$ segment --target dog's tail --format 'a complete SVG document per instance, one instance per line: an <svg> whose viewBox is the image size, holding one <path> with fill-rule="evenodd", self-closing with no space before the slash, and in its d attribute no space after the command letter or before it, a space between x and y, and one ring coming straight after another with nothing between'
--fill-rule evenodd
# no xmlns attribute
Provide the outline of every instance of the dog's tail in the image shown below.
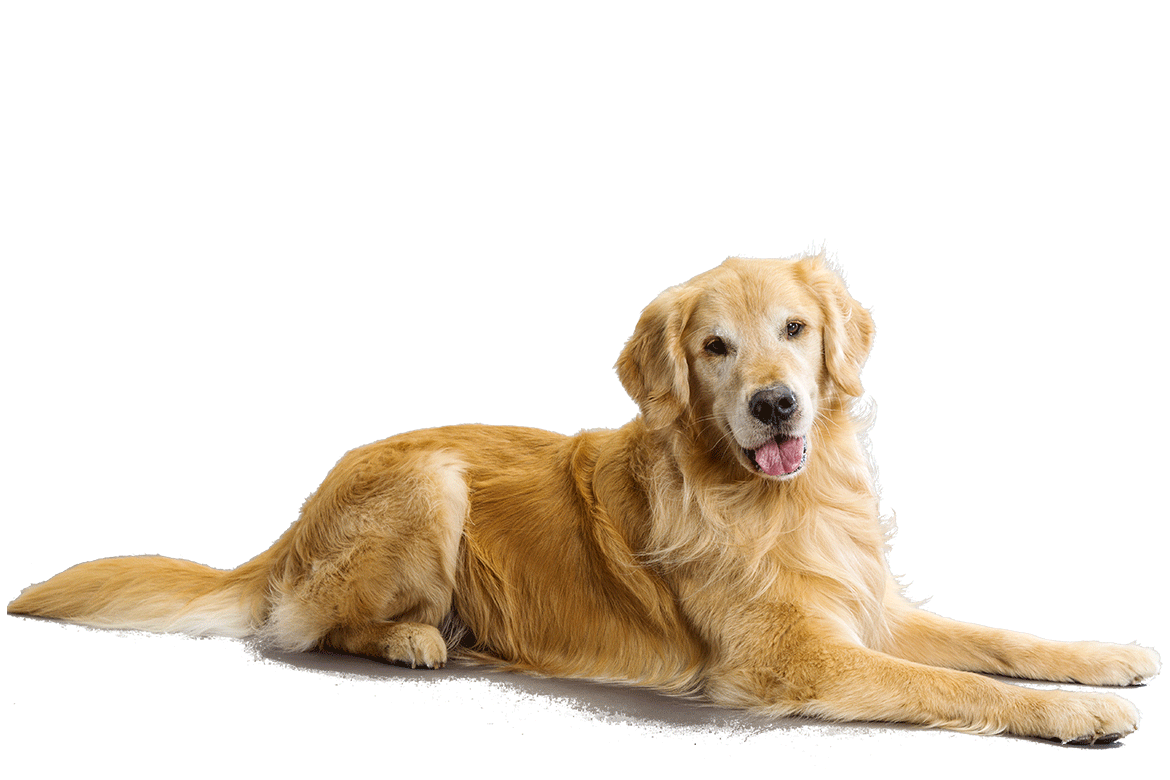
<svg viewBox="0 0 1170 780"><path fill-rule="evenodd" d="M115 557L79 564L39 584L29 586L7 607L8 613L50 617L97 627L239 637L255 633L266 616L270 558L267 552L233 570L223 571L188 561L157 556Z"/></svg>

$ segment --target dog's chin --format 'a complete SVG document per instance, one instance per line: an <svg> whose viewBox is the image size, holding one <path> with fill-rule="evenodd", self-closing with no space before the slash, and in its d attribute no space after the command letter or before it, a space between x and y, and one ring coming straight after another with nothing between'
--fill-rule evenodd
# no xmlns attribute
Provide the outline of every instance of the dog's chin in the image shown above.
<svg viewBox="0 0 1170 780"><path fill-rule="evenodd" d="M765 479L778 480L792 479L803 472L808 462L809 447L807 435L797 436L779 435L755 447L741 447L739 452L741 463L753 473Z"/></svg>

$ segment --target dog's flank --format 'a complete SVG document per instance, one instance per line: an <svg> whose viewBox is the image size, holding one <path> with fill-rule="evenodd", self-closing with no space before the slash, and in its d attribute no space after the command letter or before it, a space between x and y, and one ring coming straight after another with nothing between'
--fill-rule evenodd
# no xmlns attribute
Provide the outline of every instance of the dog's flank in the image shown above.
<svg viewBox="0 0 1170 780"><path fill-rule="evenodd" d="M344 456L302 508L300 517L270 549L230 573L159 557L106 559L77 566L28 589L9 605L9 612L49 616L99 626L237 636L256 634L284 650L328 648L415 666L441 667L452 654L545 675L585 677L645 685L777 715L801 714L833 719L890 720L983 733L1010 732L1077 743L1114 741L1137 728L1137 710L1117 696L1070 691L1041 691L1005 684L976 672L1098 685L1132 685L1158 673L1158 654L1140 646L1058 642L944 619L908 603L886 565L887 523L881 516L867 451L860 373L874 340L873 320L822 256L783 260L733 260L659 295L645 310L616 364L619 380L641 408L639 416L618 430L590 430L571 437L530 429L471 425L415 431L356 449Z"/></svg>

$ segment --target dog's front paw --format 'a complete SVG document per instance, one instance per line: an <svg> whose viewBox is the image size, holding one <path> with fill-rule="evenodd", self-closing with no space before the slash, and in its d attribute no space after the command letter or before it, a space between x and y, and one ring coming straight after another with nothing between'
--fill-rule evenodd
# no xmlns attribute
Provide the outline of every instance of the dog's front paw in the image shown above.
<svg viewBox="0 0 1170 780"><path fill-rule="evenodd" d="M1109 694L1080 693L1063 691L1050 691L1051 703L1056 705L1050 712L1050 721L1040 728L1038 735L1070 745L1107 744L1133 733L1138 727L1139 717L1137 709L1129 702L1119 697Z"/></svg>
<svg viewBox="0 0 1170 780"><path fill-rule="evenodd" d="M1137 685L1156 676L1160 669L1160 656L1155 650L1134 644L1122 645L1094 642L1076 643L1080 662L1074 676L1075 681L1083 684L1101 686L1128 686Z"/></svg>

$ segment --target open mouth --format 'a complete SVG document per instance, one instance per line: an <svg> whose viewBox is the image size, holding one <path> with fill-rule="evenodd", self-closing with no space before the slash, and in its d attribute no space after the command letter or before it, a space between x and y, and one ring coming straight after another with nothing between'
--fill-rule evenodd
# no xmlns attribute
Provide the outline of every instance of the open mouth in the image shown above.
<svg viewBox="0 0 1170 780"><path fill-rule="evenodd" d="M806 463L808 450L806 437L793 437L779 436L754 450L744 450L745 454L758 471L769 476L778 477L790 476L800 471Z"/></svg>

